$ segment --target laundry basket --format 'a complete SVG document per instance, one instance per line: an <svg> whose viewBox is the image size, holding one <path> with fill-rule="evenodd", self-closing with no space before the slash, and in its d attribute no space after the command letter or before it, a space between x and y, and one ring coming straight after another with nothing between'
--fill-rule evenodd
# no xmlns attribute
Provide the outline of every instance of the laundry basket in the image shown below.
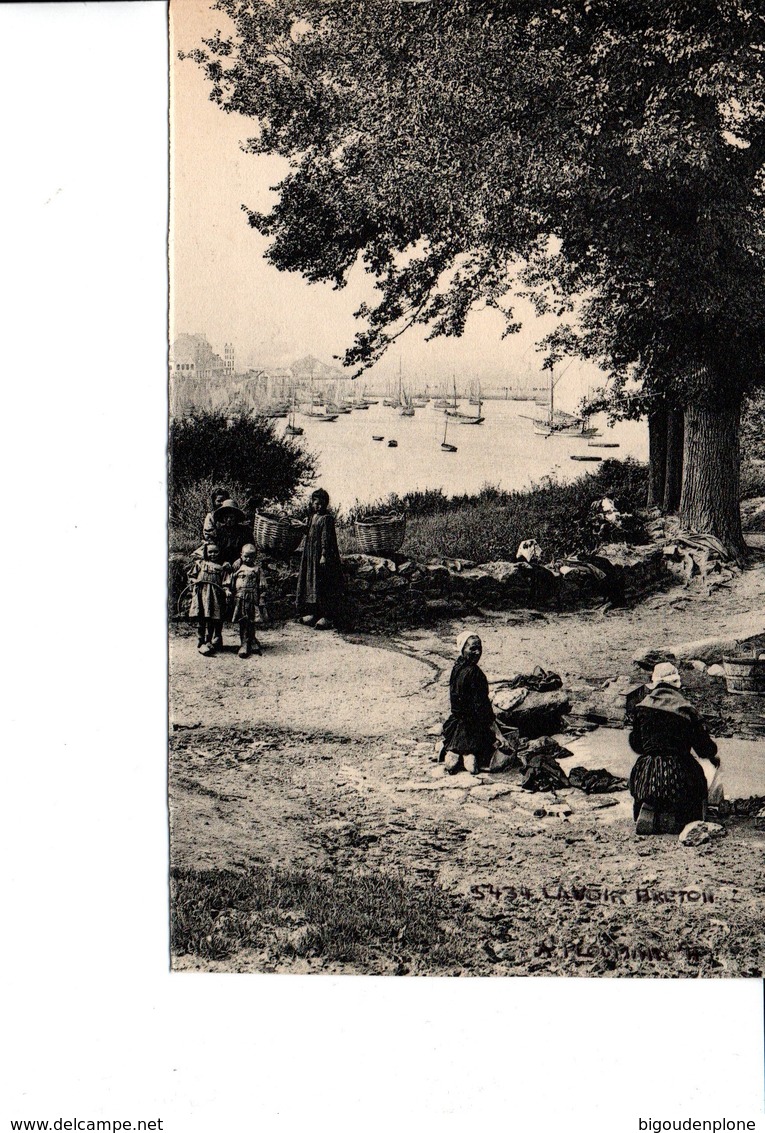
<svg viewBox="0 0 765 1133"><path fill-rule="evenodd" d="M398 552L403 542L406 529L406 516L402 514L388 516L373 516L355 522L356 535L363 553L376 556L385 556Z"/></svg>
<svg viewBox="0 0 765 1133"><path fill-rule="evenodd" d="M256 543L262 551L279 554L289 554L295 551L305 534L306 526L298 520L286 517L277 517L264 513L256 513L254 531Z"/></svg>

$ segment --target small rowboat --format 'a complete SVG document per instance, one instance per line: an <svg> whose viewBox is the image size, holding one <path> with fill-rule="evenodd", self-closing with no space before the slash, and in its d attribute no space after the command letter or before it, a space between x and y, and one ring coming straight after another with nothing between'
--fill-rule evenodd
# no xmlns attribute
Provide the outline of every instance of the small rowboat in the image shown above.
<svg viewBox="0 0 765 1133"><path fill-rule="evenodd" d="M394 439L392 439L388 441L388 447L389 447L393 448L398 447L398 442Z"/></svg>
<svg viewBox="0 0 765 1133"><path fill-rule="evenodd" d="M619 443L609 442L602 442L604 443L589 441L587 447L597 448L602 449L612 449L620 447Z"/></svg>
<svg viewBox="0 0 765 1133"><path fill-rule="evenodd" d="M374 434L372 438L374 442L375 441L381 441L385 438L383 436L375 435Z"/></svg>
<svg viewBox="0 0 765 1133"><path fill-rule="evenodd" d="M599 456L591 455L571 455L570 458L572 460L582 462L598 462L603 460L603 457Z"/></svg>

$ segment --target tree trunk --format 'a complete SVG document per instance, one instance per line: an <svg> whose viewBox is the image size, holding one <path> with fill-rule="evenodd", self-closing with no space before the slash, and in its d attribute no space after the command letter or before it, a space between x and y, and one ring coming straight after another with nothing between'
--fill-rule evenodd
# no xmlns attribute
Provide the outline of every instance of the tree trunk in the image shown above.
<svg viewBox="0 0 765 1133"><path fill-rule="evenodd" d="M665 403L661 401L658 405L648 416L649 448L649 484L647 505L649 509L655 507L662 508L664 500L667 456L667 411Z"/></svg>
<svg viewBox="0 0 765 1133"><path fill-rule="evenodd" d="M730 392L722 405L702 396L693 399L685 411L684 471L680 515L683 526L698 533L715 535L740 562L746 555L740 516L740 463L739 430L742 398ZM705 379L711 391L714 378L709 372Z"/></svg>
<svg viewBox="0 0 765 1133"><path fill-rule="evenodd" d="M684 419L682 411L670 408L667 412L666 470L663 505L663 511L667 514L677 513L680 507L683 478L684 452Z"/></svg>

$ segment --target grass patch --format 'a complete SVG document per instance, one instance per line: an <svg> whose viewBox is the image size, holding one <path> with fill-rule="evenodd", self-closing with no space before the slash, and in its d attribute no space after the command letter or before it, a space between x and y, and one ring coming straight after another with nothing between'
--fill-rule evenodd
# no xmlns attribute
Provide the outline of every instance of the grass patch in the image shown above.
<svg viewBox="0 0 765 1133"><path fill-rule="evenodd" d="M424 954L432 965L444 965L455 961L454 951L445 947L447 934L442 921L454 916L454 900L436 886L418 887L401 875L376 872L354 872L333 876L303 869L275 869L262 867L244 871L173 869L171 873L171 949L175 955L192 954L221 961L243 949L267 949L276 960L308 956L367 965L375 952L404 958Z"/></svg>
<svg viewBox="0 0 765 1133"><path fill-rule="evenodd" d="M505 491L488 486L477 494L448 497L438 490L411 493L401 497L395 495L350 511L347 521L368 512L405 511L407 515L407 534L401 551L419 561L434 557L457 557L481 562L513 559L522 539L533 538L540 543L547 558L558 558L578 551L591 550L599 540L593 537L587 522L591 503L606 496L614 499L619 509L626 513L634 513L645 507L648 482L647 466L634 461L604 460L594 474L587 474L570 483L561 484L549 478L524 491ZM358 550L351 526L347 525L342 532L342 549L347 552ZM636 542L642 538L638 524L633 533Z"/></svg>

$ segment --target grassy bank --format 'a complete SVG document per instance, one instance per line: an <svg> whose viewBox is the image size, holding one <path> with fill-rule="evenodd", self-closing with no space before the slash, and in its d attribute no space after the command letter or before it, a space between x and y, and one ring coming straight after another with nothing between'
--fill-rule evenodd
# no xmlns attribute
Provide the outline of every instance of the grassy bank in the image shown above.
<svg viewBox="0 0 765 1133"><path fill-rule="evenodd" d="M562 484L548 478L526 490L509 492L486 486L479 494L448 497L439 490L410 493L404 496L390 496L364 508L352 509L341 531L342 550L349 552L357 550L351 520L357 515L378 511L407 511L407 532L402 552L420 561L432 557L454 557L474 560L478 562L514 558L519 542L532 537L541 545L546 558L557 557L591 548L594 542L587 521L592 503L606 496L614 500L621 512L632 513L644 507L647 491L647 467L633 461L605 460L594 474L587 474L570 483Z"/></svg>
<svg viewBox="0 0 765 1133"><path fill-rule="evenodd" d="M314 957L369 966L374 953L397 954L402 960L425 956L434 967L455 961L454 950L446 950L446 935L442 922L454 916L454 901L435 886L419 887L400 875L366 871L331 876L306 869L255 868L246 871L174 869L171 874L171 947L174 955L194 955L219 961L246 949L269 952L275 960Z"/></svg>

